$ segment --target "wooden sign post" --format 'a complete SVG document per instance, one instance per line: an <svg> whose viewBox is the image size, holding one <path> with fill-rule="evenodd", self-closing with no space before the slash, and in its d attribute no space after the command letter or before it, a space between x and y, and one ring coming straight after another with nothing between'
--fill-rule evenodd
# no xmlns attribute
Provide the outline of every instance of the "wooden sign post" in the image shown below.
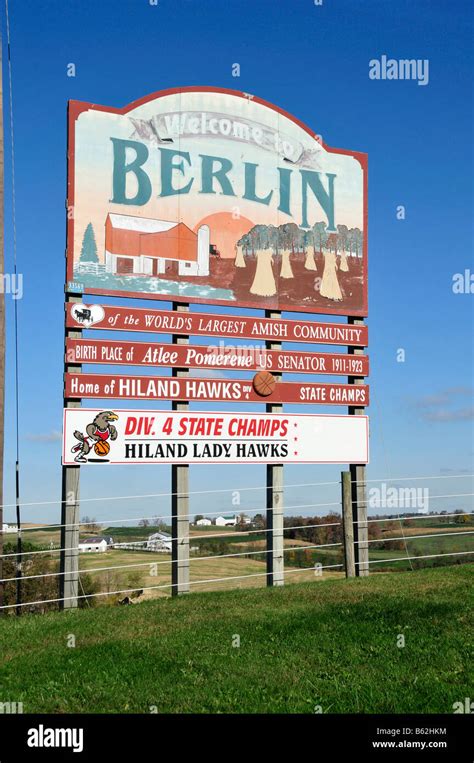
<svg viewBox="0 0 474 763"><path fill-rule="evenodd" d="M284 518L283 465L266 465L266 544L267 586L280 586L284 584L284 536L283 532ZM281 413L283 409L282 405L266 404L267 413ZM280 342L265 342L266 350L279 350L282 346ZM277 319L281 318L281 312L273 311L265 311L265 317L271 319ZM274 374L276 381L281 381L281 375Z"/></svg>
<svg viewBox="0 0 474 763"><path fill-rule="evenodd" d="M367 506L366 473L366 466L359 464L350 464L349 469L351 477L351 486L353 521L354 550L356 574L361 577L369 574L368 554L369 550L368 541ZM349 415L364 415L366 408L359 406L350 406L348 410ZM348 380L350 384L359 385L364 383L364 378L349 376ZM348 323L352 325L363 325L363 319L348 317ZM348 347L348 353L356 355L363 354L363 350L356 347Z"/></svg>
<svg viewBox="0 0 474 763"><path fill-rule="evenodd" d="M343 539L345 570L346 577L355 577L356 574L354 548L354 525L352 511L351 475L350 471L341 472L341 495L342 511Z"/></svg>
<svg viewBox="0 0 474 763"><path fill-rule="evenodd" d="M80 488L80 466L66 466L62 465L61 509L60 558L60 580L59 589L62 609L76 608L78 604L79 566L79 553L78 548L79 540L80 504L79 494ZM82 369L81 365L73 365L68 362L67 355L65 359L64 372L81 373ZM65 328L65 337L79 339L82 335L82 330ZM80 408L81 400L64 399L65 408ZM67 303L81 302L81 295L67 296Z"/></svg>
<svg viewBox="0 0 474 763"><path fill-rule="evenodd" d="M173 464L171 468L171 489L172 561L172 595L174 596L189 592L190 571L189 554L189 465L179 465ZM176 345L189 345L189 337L184 335L173 334L172 343ZM174 312L183 313L189 312L189 305L173 302L172 308ZM189 409L189 403L172 401L172 410L180 411ZM182 377L188 375L188 369L172 368L172 377Z"/></svg>

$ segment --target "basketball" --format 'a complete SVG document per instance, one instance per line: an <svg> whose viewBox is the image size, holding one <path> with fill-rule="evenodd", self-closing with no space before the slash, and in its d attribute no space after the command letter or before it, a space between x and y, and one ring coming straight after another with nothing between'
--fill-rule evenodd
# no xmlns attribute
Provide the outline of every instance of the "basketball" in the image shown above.
<svg viewBox="0 0 474 763"><path fill-rule="evenodd" d="M108 454L110 450L110 446L109 443L103 440L99 440L99 441L95 443L94 448L95 453L100 456L104 456Z"/></svg>
<svg viewBox="0 0 474 763"><path fill-rule="evenodd" d="M256 392L260 395L265 397L271 395L274 391L276 382L275 379L271 373L267 371L261 371L256 374L253 379L253 386Z"/></svg>

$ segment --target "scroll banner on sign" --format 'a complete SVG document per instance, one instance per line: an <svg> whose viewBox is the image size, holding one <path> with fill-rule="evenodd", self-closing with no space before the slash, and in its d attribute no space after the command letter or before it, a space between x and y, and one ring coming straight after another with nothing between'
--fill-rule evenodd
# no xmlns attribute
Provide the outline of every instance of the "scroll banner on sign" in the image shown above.
<svg viewBox="0 0 474 763"><path fill-rule="evenodd" d="M268 350L263 347L251 346L211 346L155 344L157 343L66 338L66 362L73 364L100 364L157 367L240 370L265 370L277 373L285 372L355 376L368 376L368 356L286 351L282 350Z"/></svg>
<svg viewBox="0 0 474 763"><path fill-rule="evenodd" d="M307 320L285 320L226 315L218 315L199 313L178 314L169 311L96 304L66 303L66 327L71 328L110 330L121 330L132 332L224 337L239 339L266 340L340 345L364 347L368 344L368 326L318 322Z"/></svg>
<svg viewBox="0 0 474 763"><path fill-rule="evenodd" d="M274 404L295 403L354 406L364 407L369 405L369 385L281 382L277 382L271 395L262 396L256 392L251 381L239 380L208 379L140 376L125 376L100 374L66 373L65 378L65 397L70 399L75 398L119 398L149 400L208 401L266 403Z"/></svg>
<svg viewBox="0 0 474 763"><path fill-rule="evenodd" d="M331 415L226 413L177 411L136 410L78 408L64 410L63 445L63 465L110 464L209 463L368 463L368 418L364 416Z"/></svg>

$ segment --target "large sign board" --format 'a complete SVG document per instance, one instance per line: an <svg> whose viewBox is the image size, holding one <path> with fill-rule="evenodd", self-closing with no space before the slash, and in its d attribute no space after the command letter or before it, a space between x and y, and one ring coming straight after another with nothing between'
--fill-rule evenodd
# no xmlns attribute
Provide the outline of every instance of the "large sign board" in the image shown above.
<svg viewBox="0 0 474 763"><path fill-rule="evenodd" d="M277 382L271 394L263 396L256 391L251 380L242 380L215 378L170 377L141 376L76 373L65 373L65 397L70 399L79 398L196 401L246 402L272 404L298 403L365 407L369 405L369 386L365 385L314 383Z"/></svg>
<svg viewBox="0 0 474 763"><path fill-rule="evenodd" d="M190 412L75 408L64 410L63 465L111 464L208 463L368 463L368 421L366 416L322 415L287 415L273 414Z"/></svg>
<svg viewBox="0 0 474 763"><path fill-rule="evenodd" d="M367 314L367 156L361 153L330 148L313 131L286 112L254 96L223 89L195 87L161 91L120 109L74 101L69 104L67 292L135 297L163 300L342 315L363 316Z"/></svg>
<svg viewBox="0 0 474 763"><path fill-rule="evenodd" d="M205 313L180 313L161 310L98 304L66 303L66 327L146 333L175 334L257 340L285 341L299 343L330 344L363 347L368 345L368 329L366 325L354 325L318 322L306 320L293 320L258 318L238 315L216 315Z"/></svg>

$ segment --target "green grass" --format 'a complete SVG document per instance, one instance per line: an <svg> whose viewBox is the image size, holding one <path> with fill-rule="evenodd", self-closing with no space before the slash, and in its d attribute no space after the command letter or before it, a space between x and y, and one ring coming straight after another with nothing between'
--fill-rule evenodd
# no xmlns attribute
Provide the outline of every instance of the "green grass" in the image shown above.
<svg viewBox="0 0 474 763"><path fill-rule="evenodd" d="M473 565L378 575L356 580L323 580L274 588L192 594L178 599L163 599L130 606L4 618L0 623L1 670L0 675L0 701L22 701L26 712L149 712L152 705L161 713L221 712L312 713L319 704L323 712L406 713L451 713L453 703L473 695L472 597ZM397 634L405 634L405 648L397 648ZM76 638L76 648L68 648L67 639L72 633ZM234 635L240 636L240 648L231 646Z"/></svg>

